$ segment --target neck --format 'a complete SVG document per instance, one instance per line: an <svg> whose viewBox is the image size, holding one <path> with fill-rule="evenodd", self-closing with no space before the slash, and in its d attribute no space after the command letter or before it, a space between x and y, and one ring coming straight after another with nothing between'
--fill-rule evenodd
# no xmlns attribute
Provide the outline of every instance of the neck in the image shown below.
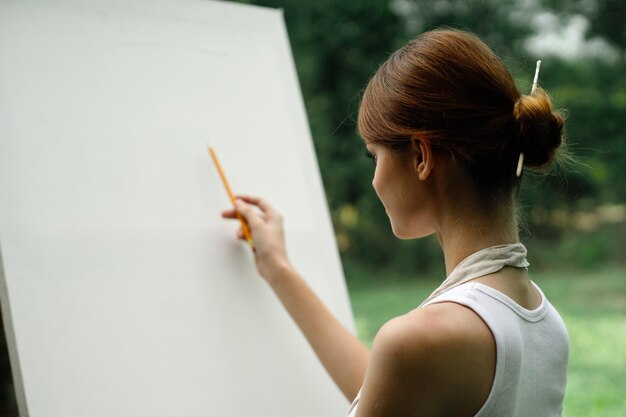
<svg viewBox="0 0 626 417"><path fill-rule="evenodd" d="M492 246L519 242L517 222L512 207L503 207L487 210L477 202L465 200L462 204L451 204L443 209L437 225L436 233L445 256L446 274L449 275L458 264L468 256L482 249Z"/></svg>

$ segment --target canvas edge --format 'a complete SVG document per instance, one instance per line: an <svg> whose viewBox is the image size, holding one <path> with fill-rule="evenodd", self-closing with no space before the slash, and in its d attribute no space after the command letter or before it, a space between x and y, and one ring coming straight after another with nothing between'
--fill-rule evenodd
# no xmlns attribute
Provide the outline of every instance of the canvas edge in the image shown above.
<svg viewBox="0 0 626 417"><path fill-rule="evenodd" d="M2 249L2 242L0 238L0 304L2 312L2 318L12 374L13 382L19 415L21 417L29 417L28 409L25 390L17 346L17 342L11 311L11 303L9 298L8 285L6 279Z"/></svg>

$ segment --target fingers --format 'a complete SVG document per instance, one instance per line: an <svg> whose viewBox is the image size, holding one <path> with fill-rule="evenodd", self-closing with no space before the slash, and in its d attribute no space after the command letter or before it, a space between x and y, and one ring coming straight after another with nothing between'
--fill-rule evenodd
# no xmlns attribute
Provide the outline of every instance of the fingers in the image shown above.
<svg viewBox="0 0 626 417"><path fill-rule="evenodd" d="M257 196L245 195L236 195L235 197L236 199L240 199L250 204L258 205L258 204L261 200L261 198Z"/></svg>
<svg viewBox="0 0 626 417"><path fill-rule="evenodd" d="M239 215L241 215L242 214L238 211L234 209L226 209L228 210L224 210L221 212L221 216L226 219L230 219L239 220ZM255 214L265 220L265 215L261 214L259 214L255 212Z"/></svg>
<svg viewBox="0 0 626 417"><path fill-rule="evenodd" d="M226 210L222 212L222 217L230 219L234 219L238 220L237 213L235 210ZM247 238L244 233L242 227L239 227L236 233L236 237L241 240L247 240Z"/></svg>
<svg viewBox="0 0 626 417"><path fill-rule="evenodd" d="M235 209L223 210L221 214L223 218L230 219L239 219L239 215L247 222L250 227L254 227L262 222L282 222L282 216L268 203L263 199L259 197L247 195L237 195L235 203L236 207ZM258 207L262 213L257 212L254 207Z"/></svg>
<svg viewBox="0 0 626 417"><path fill-rule="evenodd" d="M235 210L231 209L227 210L223 210L221 213L221 214L223 218L232 219L237 219L236 212Z"/></svg>
<svg viewBox="0 0 626 417"><path fill-rule="evenodd" d="M260 208L263 212L272 217L278 214L274 208L265 200L261 198L256 196L244 195L237 195L236 198L244 201L247 203L255 205Z"/></svg>
<svg viewBox="0 0 626 417"><path fill-rule="evenodd" d="M246 203L240 200L236 200L236 211L243 217L250 227L254 228L256 226L263 223L263 219L256 213L253 206Z"/></svg>
<svg viewBox="0 0 626 417"><path fill-rule="evenodd" d="M239 213L237 210L233 209L222 210L221 215L222 217L228 219L238 219L237 213L238 214ZM265 216L263 216L261 215L259 216L263 218Z"/></svg>

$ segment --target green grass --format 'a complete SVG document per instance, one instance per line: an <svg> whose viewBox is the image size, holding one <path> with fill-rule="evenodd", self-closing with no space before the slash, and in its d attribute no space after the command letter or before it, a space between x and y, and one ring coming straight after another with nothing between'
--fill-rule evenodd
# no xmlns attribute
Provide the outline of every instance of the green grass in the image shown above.
<svg viewBox="0 0 626 417"><path fill-rule="evenodd" d="M598 272L556 273L532 273L532 278L542 289L548 298L561 314L568 328L571 346L569 368L564 417L607 417L626 416L626 269L609 269ZM414 308L439 284L434 280L421 280L393 279L385 282L375 277L363 277L367 272L355 270L347 270L350 286L350 294L356 321L358 336L370 346L379 327L390 319Z"/></svg>

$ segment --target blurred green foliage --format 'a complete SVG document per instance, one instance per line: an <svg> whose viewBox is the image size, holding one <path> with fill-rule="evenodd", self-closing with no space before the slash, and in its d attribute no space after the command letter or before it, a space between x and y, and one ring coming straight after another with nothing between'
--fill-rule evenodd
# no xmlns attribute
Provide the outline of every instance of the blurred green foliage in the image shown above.
<svg viewBox="0 0 626 417"><path fill-rule="evenodd" d="M626 204L626 185L622 171L626 164L626 32L624 28L626 3L621 0L537 0L533 2L507 2L495 0L378 0L344 1L255 0L244 2L283 9L303 92L339 247L344 261L387 271L440 273L441 257L437 242L433 238L402 242L392 235L386 215L371 187L373 165L363 156L364 148L356 132L356 117L361 93L371 75L390 53L421 32L443 26L462 28L477 33L501 56L519 83L521 91L529 91L536 59L543 59L541 84L553 97L558 107L566 109L569 148L577 162L547 177L525 176L521 201L521 216L524 226L524 240L550 254L557 250L560 259L589 268L598 263L620 261L610 248L624 241L624 228L602 228L603 225L624 224L626 214L605 218L596 212L603 206ZM525 47L527 39L536 33L535 16L551 11L564 26L572 16L585 16L589 24L586 36L592 38L601 37L614 51L608 58L583 56L567 60L551 56L533 57ZM547 265L546 256L539 263Z"/></svg>

